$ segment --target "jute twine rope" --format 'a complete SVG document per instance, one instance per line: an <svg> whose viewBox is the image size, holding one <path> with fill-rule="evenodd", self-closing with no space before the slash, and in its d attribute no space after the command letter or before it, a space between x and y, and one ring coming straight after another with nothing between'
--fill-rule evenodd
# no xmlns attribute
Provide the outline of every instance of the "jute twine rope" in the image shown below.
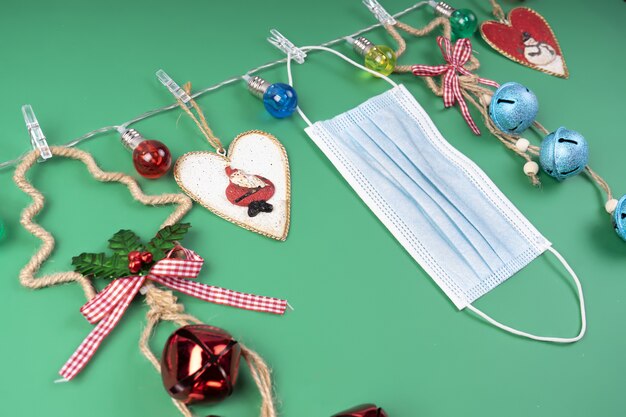
<svg viewBox="0 0 626 417"><path fill-rule="evenodd" d="M178 98L178 102L180 106L190 117L195 123L208 141L215 149L220 154L224 156L226 152L219 138L215 135L210 127L202 110L192 98L189 102L196 114L182 101ZM189 81L182 87L187 94L191 94L191 83Z"/></svg>
<svg viewBox="0 0 626 417"><path fill-rule="evenodd" d="M525 152L520 150L516 145L519 137L507 134L498 129L489 116L488 109L490 99L493 94L492 90L478 83L478 77L460 75L459 79L461 90L465 99L479 111L486 127L504 146L528 162L532 162L534 157L539 156L540 146L530 145ZM384 25L387 31L397 44L396 56L400 57L406 50L406 42L396 28L414 36L421 37L427 35L439 27L442 28L443 35L449 39L451 31L449 20L438 16L420 30L399 21L394 25ZM585 172L605 193L607 202L613 198L612 191L605 180L587 165ZM443 96L442 81L438 83L431 77L421 77L434 95ZM490 0L494 16L501 20L505 19L504 12L495 0ZM465 68L470 71L475 71L481 66L478 59L472 55ZM397 65L393 72L402 73L412 72L412 65ZM535 187L541 184L538 174L528 174L529 179ZM545 135L550 133L545 127L538 122L534 122L534 127Z"/></svg>
<svg viewBox="0 0 626 417"><path fill-rule="evenodd" d="M32 198L33 202L23 210L21 217L21 223L26 230L42 241L42 245L20 272L19 277L22 285L29 288L36 289L69 282L79 282L88 300L95 296L95 291L89 280L81 274L72 271L55 273L36 278L35 275L42 265L50 257L55 245L55 241L52 235L41 226L32 220L44 208L45 198L26 178L26 174L36 162L40 152L35 150L28 154L16 169L14 175L14 181L18 187ZM134 179L126 174L102 171L89 153L74 148L58 147L50 147L51 152L54 156L78 160L84 163L88 170L95 179L102 182L118 182L127 186L134 199L146 205L155 205L178 204L177 208L166 220L162 226L175 224L192 208L192 201L183 194L165 194L157 196L148 196L143 193Z"/></svg>
<svg viewBox="0 0 626 417"><path fill-rule="evenodd" d="M502 8L497 2L496 0L489 0L492 7L492 13L498 20L502 21L506 20L505 14Z"/></svg>
<svg viewBox="0 0 626 417"><path fill-rule="evenodd" d="M173 322L180 326L184 326L190 323L201 324L202 322L193 316L184 313L184 306L178 303L176 298L171 291L166 291L150 285L147 291L145 300L150 308L147 314L147 323L141 336L139 344L141 352L148 358L158 372L161 370L159 361L149 347L149 341L152 333L158 322L164 320ZM261 356L244 345L240 343L242 354L248 364L252 376L258 388L262 398L260 417L276 417L277 415L274 403L270 369ZM185 417L193 417L192 413L186 405L176 399L172 401Z"/></svg>
<svg viewBox="0 0 626 417"><path fill-rule="evenodd" d="M95 290L87 277L73 271L54 273L35 278L36 273L51 254L55 245L54 237L32 219L44 208L45 198L26 178L27 173L35 164L39 156L39 151L34 150L25 157L14 173L14 180L18 187L32 198L33 202L22 212L21 223L26 230L42 241L40 248L22 270L19 275L21 284L28 288L37 289L64 283L75 282L80 284L88 300L95 296ZM126 185L134 199L145 205L153 206L174 204L178 207L162 224L160 228L178 223L192 207L192 200L183 194L166 194L151 196L144 194L135 180L126 174L102 171L90 154L75 148L51 147L52 155L81 161L96 180L103 182L118 182ZM150 308L147 314L147 324L141 336L139 345L142 353L160 373L160 363L149 347L149 339L156 325L161 321L171 321L181 326L186 325L190 322L200 324L200 320L190 315L184 313L184 305L177 303L177 299L171 291L160 289L151 284L147 285L146 302ZM277 417L274 404L270 369L259 355L241 344L242 354L249 365L252 376L262 396L261 417ZM188 407L181 402L174 400L176 406L185 417L194 417Z"/></svg>

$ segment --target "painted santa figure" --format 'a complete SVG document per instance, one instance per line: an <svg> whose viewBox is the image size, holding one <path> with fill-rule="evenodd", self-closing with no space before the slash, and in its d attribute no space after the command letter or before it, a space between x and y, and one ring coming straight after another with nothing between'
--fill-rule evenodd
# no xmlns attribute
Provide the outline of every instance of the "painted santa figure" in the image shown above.
<svg viewBox="0 0 626 417"><path fill-rule="evenodd" d="M273 205L267 202L275 194L275 186L271 181L258 175L250 174L238 169L227 166L225 172L229 179L229 184L226 189L226 197L232 204L248 208L248 216L254 217L261 213L269 213L273 211Z"/></svg>

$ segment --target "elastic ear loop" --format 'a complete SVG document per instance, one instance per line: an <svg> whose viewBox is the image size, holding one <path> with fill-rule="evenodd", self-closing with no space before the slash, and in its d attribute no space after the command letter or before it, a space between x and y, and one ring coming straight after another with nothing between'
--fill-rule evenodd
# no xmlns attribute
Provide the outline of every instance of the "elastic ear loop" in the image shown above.
<svg viewBox="0 0 626 417"><path fill-rule="evenodd" d="M470 304L466 308L473 312L492 325L515 335L543 342L562 343L573 343L579 341L584 336L587 327L585 306L583 292L581 284L576 274L571 267L558 251L551 247L546 248L559 260L573 279L577 289L580 309L581 322L581 326L579 334L572 338L566 338L539 336L521 331L508 326L497 321L480 310Z"/></svg>
<svg viewBox="0 0 626 417"><path fill-rule="evenodd" d="M339 52L330 48L319 46L306 46L299 48L304 51L313 50L319 50L329 52L335 55L356 67L366 71L375 76L383 79L388 82L391 86L395 87L399 86L393 80L386 76L368 68L356 62ZM287 57L287 69L289 85L293 86L293 81L291 65L292 57L290 52ZM310 120L304 113L298 105L297 110L299 114L308 126L312 126L313 124Z"/></svg>

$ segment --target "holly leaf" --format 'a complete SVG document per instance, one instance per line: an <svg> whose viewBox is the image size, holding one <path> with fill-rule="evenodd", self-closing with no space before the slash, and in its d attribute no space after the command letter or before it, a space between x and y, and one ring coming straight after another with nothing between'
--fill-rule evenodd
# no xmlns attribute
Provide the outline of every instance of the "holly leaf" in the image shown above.
<svg viewBox="0 0 626 417"><path fill-rule="evenodd" d="M90 276L94 278L116 278L126 276L129 274L127 257L117 254L109 257L102 253L83 253L72 258L72 264L75 268L75 271L80 273L86 276Z"/></svg>
<svg viewBox="0 0 626 417"><path fill-rule="evenodd" d="M191 226L189 223L178 223L171 226L167 226L160 230L154 238L150 241L146 247L146 250L152 253L155 262L163 259L166 253L167 252L176 246L177 242L181 240L186 234Z"/></svg>
<svg viewBox="0 0 626 417"><path fill-rule="evenodd" d="M109 248L116 254L123 256L127 256L129 252L141 250L143 246L139 237L133 231L127 230L119 230L109 241Z"/></svg>

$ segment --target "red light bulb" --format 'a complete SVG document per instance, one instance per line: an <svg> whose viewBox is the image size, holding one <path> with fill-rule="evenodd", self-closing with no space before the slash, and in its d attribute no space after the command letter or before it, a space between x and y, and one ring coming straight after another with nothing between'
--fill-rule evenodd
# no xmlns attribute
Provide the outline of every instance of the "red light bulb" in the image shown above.
<svg viewBox="0 0 626 417"><path fill-rule="evenodd" d="M171 154L167 146L161 142L156 140L147 140L134 129L127 129L122 134L122 143L129 149L133 151L133 161L135 168L140 175L146 178L155 179L160 177L167 173L171 166L172 161Z"/></svg>

